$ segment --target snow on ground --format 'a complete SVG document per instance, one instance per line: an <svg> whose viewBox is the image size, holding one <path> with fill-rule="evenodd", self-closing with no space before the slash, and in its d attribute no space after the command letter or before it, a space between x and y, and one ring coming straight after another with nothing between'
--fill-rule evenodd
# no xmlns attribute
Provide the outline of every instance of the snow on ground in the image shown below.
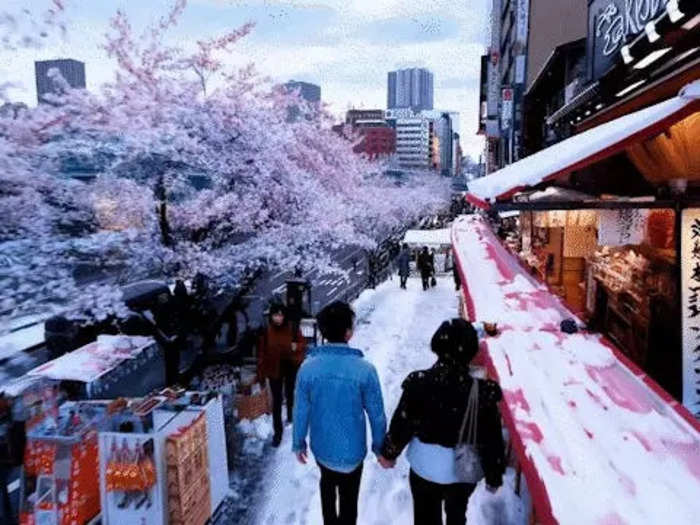
<svg viewBox="0 0 700 525"><path fill-rule="evenodd" d="M438 279L438 286L426 292L422 291L420 279L409 279L408 290L400 290L397 281L385 282L375 290L367 290L353 303L357 314L356 334L350 344L365 351L365 357L376 366L382 383L387 417L389 421L401 394L401 382L410 371L431 366L435 359L429 349L429 339L443 320L456 316L458 305L452 279ZM300 465L291 451L291 427L286 427L281 448L271 451L274 456L270 464L260 501L260 509L254 523L258 525L318 525L322 523L321 507L318 486L320 474L312 459L307 466ZM365 461L360 495L358 525L412 524L412 501L408 480L409 466L403 455L393 470L382 470L371 453ZM495 495L489 494L481 484L474 493L468 514L471 524L515 524L526 523L522 506L510 487L514 484L514 472L509 472L504 487Z"/></svg>

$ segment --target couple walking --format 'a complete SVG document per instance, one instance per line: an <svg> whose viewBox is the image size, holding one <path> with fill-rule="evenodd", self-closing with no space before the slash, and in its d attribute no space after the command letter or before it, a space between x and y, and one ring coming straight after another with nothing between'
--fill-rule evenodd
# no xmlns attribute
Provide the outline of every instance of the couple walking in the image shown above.
<svg viewBox="0 0 700 525"><path fill-rule="evenodd" d="M489 490L495 491L502 483L504 456L500 417L496 403L501 399L501 390L495 382L473 379L469 374L469 363L478 351L478 333L471 324L461 319L443 322L432 337L431 349L437 356L437 362L429 369L411 373L403 383L403 393L387 433L380 382L375 367L364 359L361 351L347 345L353 334L354 312L347 303L335 302L324 308L318 317L320 331L328 343L311 351L298 373L294 413L293 450L300 462L306 464L309 459L306 438L310 431L311 449L321 472L320 487L324 525L355 524L363 462L367 452L365 412L370 420L372 451L384 468L393 468L398 457L407 446L415 525L442 524L443 505L449 525L464 524L468 500L478 479L464 480L463 460L457 458L465 426L474 431L476 454L471 455L480 465ZM468 406L475 411L466 419ZM472 387L478 385L477 397Z"/></svg>
<svg viewBox="0 0 700 525"><path fill-rule="evenodd" d="M432 286L436 286L435 271L435 255L433 250L429 251L427 246L424 246L417 257L416 267L420 273L422 282L423 290L427 290ZM400 281L400 288L405 289L410 272L410 266L411 254L408 244L404 243L400 252L397 258L397 264Z"/></svg>

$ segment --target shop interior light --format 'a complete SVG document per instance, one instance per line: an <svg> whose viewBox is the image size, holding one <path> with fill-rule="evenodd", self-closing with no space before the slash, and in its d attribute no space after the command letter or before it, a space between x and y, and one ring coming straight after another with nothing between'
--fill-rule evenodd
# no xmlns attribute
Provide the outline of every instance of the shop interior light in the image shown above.
<svg viewBox="0 0 700 525"><path fill-rule="evenodd" d="M591 113L591 110L587 110L585 114L585 116L587 116L591 115L592 111Z"/></svg>
<svg viewBox="0 0 700 525"><path fill-rule="evenodd" d="M623 59L624 63L627 65L631 63L634 59L630 51L629 46L625 45L621 48L621 52Z"/></svg>
<svg viewBox="0 0 700 525"><path fill-rule="evenodd" d="M700 14L699 14L694 17L681 26L686 30L690 30L692 29L699 24L700 24Z"/></svg>
<svg viewBox="0 0 700 525"><path fill-rule="evenodd" d="M657 50L650 53L643 59L633 66L636 69L643 69L647 67L665 55L672 50L672 46L664 49Z"/></svg>
<svg viewBox="0 0 700 525"><path fill-rule="evenodd" d="M616 97L621 97L632 91L646 82L646 79L644 79L634 83L627 87L622 90L616 94Z"/></svg>
<svg viewBox="0 0 700 525"><path fill-rule="evenodd" d="M677 0L669 0L666 6L666 8L669 18L672 23L677 23L686 15L680 10L679 5Z"/></svg>
<svg viewBox="0 0 700 525"><path fill-rule="evenodd" d="M656 29L655 22L651 21L645 25L644 29L646 33L649 43L653 43L659 40L660 36Z"/></svg>
<svg viewBox="0 0 700 525"><path fill-rule="evenodd" d="M598 110L602 109L604 105L603 103L599 103L595 108L597 110Z"/></svg>

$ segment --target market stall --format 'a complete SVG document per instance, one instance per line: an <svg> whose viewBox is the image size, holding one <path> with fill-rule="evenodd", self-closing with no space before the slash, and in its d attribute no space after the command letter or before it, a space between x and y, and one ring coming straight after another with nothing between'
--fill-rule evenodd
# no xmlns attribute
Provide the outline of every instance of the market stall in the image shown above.
<svg viewBox="0 0 700 525"><path fill-rule="evenodd" d="M105 525L127 523L154 524L159 525L204 524L224 499L228 486L228 470L222 406L220 396L188 392L179 394L175 397L168 391L129 404L111 417L109 429L99 433L99 475L102 510L102 521Z"/></svg>
<svg viewBox="0 0 700 525"><path fill-rule="evenodd" d="M468 199L490 212L520 211L521 243L518 253L525 267L565 301L567 306L608 337L630 358L700 419L700 367L700 348L697 344L698 302L700 251L700 150L697 146L700 127L700 80L693 80L672 97L578 134L470 184Z"/></svg>
<svg viewBox="0 0 700 525"><path fill-rule="evenodd" d="M516 258L509 254L486 223L478 217L462 217L454 223L452 237L463 284L465 315L472 319L498 321L501 335L485 340L484 349L489 375L499 381L504 392L502 413L534 504L539 523L694 523L700 512L700 501L696 496L700 487L700 424L653 381L602 336L591 333L564 334L560 329L561 320L569 318L581 323L556 295L531 276Z"/></svg>
<svg viewBox="0 0 700 525"><path fill-rule="evenodd" d="M415 269L415 263L418 252L425 246L434 253L436 273L442 273L449 272L452 268L450 231L448 227L444 229L428 230L410 230L406 231L402 242L408 245L413 254L411 266Z"/></svg>
<svg viewBox="0 0 700 525"><path fill-rule="evenodd" d="M96 341L44 364L28 372L28 376L41 377L62 383L76 398L108 399L122 396L132 397L146 394L151 391L165 386L163 351L152 338L136 336L121 336L99 335Z"/></svg>
<svg viewBox="0 0 700 525"><path fill-rule="evenodd" d="M98 430L106 424L107 411L102 406L89 406L68 402L53 410L45 412L44 417L34 424L28 424L27 439L20 485L20 524L27 525L48 523L63 525L86 524L100 514L100 490L95 481L98 476Z"/></svg>

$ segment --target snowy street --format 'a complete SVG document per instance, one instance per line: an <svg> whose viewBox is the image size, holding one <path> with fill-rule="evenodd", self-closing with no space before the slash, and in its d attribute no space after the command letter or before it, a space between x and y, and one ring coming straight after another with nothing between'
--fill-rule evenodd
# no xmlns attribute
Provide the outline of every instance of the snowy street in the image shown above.
<svg viewBox="0 0 700 525"><path fill-rule="evenodd" d="M429 348L429 340L442 321L457 315L458 301L451 278L439 278L437 287L423 293L419 278L410 278L407 291L399 289L398 280L387 281L376 289L364 292L354 304L357 315L355 335L350 344L364 351L366 358L376 366L381 380L387 418L390 418L401 394L401 382L410 371L430 367L435 360ZM291 427L287 426L281 447L269 453L273 455L260 497L261 507L252 523L262 525L286 524L291 525L316 525L322 523L320 498L318 493L319 473L314 461L303 467L291 452ZM365 525L409 524L413 522L412 501L408 480L409 467L405 457L401 456L393 470L383 470L371 454L365 461L360 495L358 524ZM525 523L523 512L512 490L513 473L509 471L507 480L496 495L492 497L481 484L472 497L468 513L470 523Z"/></svg>

